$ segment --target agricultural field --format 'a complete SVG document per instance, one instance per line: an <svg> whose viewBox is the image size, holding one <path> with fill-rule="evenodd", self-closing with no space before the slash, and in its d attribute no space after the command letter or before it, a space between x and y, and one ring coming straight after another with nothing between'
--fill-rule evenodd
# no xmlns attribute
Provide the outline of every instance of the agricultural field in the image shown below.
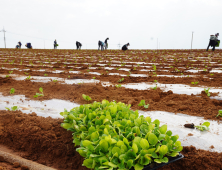
<svg viewBox="0 0 222 170"><path fill-rule="evenodd" d="M75 147L73 143L78 144L78 135L72 135L73 131L63 124L65 117L65 123L70 123L66 116L70 110L81 105L87 110L87 104L105 101L100 107L111 106L107 103L117 103L118 107L126 108L117 102L124 103L131 106L132 114L138 114L143 116L144 121L152 120L160 129L161 133L168 134L162 127L167 124L167 129L179 137L183 150L179 153L184 154L184 158L164 166L160 170L186 170L205 169L218 170L222 169L222 110L222 56L222 50L211 51L199 50L129 50L125 52L118 50L99 51L95 50L43 50L33 49L29 50L17 49L0 49L0 151L9 152L27 159L49 167L61 170L81 169L87 169L92 165L82 166L84 160L83 153ZM11 168L9 164L0 159L0 166ZM138 135L136 128L133 138ZM113 164L106 167L116 168ZM81 124L81 115L77 123ZM131 163L126 163L129 168ZM161 156L160 162L164 162ZM111 119L116 118L113 114Z"/></svg>

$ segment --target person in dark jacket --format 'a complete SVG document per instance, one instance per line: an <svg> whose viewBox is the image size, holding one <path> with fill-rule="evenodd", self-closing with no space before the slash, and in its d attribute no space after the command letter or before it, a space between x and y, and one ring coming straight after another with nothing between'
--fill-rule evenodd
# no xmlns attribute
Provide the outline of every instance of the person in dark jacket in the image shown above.
<svg viewBox="0 0 222 170"><path fill-rule="evenodd" d="M19 41L17 45L16 46L17 49L22 47L20 46L22 45L20 41Z"/></svg>
<svg viewBox="0 0 222 170"><path fill-rule="evenodd" d="M123 51L128 50L128 46L131 44L128 43L126 44L122 47L122 49Z"/></svg>
<svg viewBox="0 0 222 170"><path fill-rule="evenodd" d="M57 49L57 42L55 38L54 45L54 49Z"/></svg>
<svg viewBox="0 0 222 170"><path fill-rule="evenodd" d="M28 49L32 49L31 43L26 43L26 45L25 45Z"/></svg>
<svg viewBox="0 0 222 170"><path fill-rule="evenodd" d="M217 41L220 41L218 39L219 33L214 34L216 35L211 35L209 43L206 51L208 51L208 50L210 46L213 47L212 50L213 52L215 49L215 47L217 43Z"/></svg>
<svg viewBox="0 0 222 170"><path fill-rule="evenodd" d="M76 41L76 45L78 51L79 48L80 50L82 45L80 42Z"/></svg>
<svg viewBox="0 0 222 170"><path fill-rule="evenodd" d="M99 40L98 45L98 50L99 50L101 46L101 51L105 50L104 49L104 45L105 46L104 42L103 42Z"/></svg>
<svg viewBox="0 0 222 170"><path fill-rule="evenodd" d="M108 47L108 42L106 42L110 39L108 38L106 38L104 44L105 42L105 47L106 51Z"/></svg>
<svg viewBox="0 0 222 170"><path fill-rule="evenodd" d="M20 41L18 42L19 48L21 48L22 44Z"/></svg>

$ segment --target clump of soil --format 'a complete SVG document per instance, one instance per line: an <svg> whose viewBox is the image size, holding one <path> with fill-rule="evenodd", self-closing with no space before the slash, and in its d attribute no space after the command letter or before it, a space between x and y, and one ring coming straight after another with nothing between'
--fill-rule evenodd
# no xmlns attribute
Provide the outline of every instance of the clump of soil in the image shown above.
<svg viewBox="0 0 222 170"><path fill-rule="evenodd" d="M214 149L215 148L212 144L210 147L210 149Z"/></svg>
<svg viewBox="0 0 222 170"><path fill-rule="evenodd" d="M193 136L193 134L192 133L188 133L188 136Z"/></svg>
<svg viewBox="0 0 222 170"><path fill-rule="evenodd" d="M195 129L193 128L196 126L192 123L190 124L185 124L184 127L189 128Z"/></svg>
<svg viewBox="0 0 222 170"><path fill-rule="evenodd" d="M20 156L57 169L60 170L84 170L88 169L82 166L83 159L75 150L75 148L72 142L72 132L64 130L60 125L64 121L61 119L53 119L49 117L47 118L37 116L35 113L29 114L25 114L19 111L0 111L0 143L10 148L19 153ZM212 152L207 151L203 150L197 150L195 147L191 146L189 147L184 147L183 151L181 152L184 156L184 158L171 164L165 166L160 170L206 170L204 169L220 170L222 167L222 153Z"/></svg>

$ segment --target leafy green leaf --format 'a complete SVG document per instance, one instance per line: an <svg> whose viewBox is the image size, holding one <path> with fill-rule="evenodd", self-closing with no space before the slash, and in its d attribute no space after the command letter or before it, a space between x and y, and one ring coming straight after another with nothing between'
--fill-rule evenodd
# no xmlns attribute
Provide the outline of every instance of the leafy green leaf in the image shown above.
<svg viewBox="0 0 222 170"><path fill-rule="evenodd" d="M167 130L167 125L162 125L159 130L161 133L161 134L165 134Z"/></svg>
<svg viewBox="0 0 222 170"><path fill-rule="evenodd" d="M141 170L145 167L144 166L137 163L134 167L135 169L136 170Z"/></svg>
<svg viewBox="0 0 222 170"><path fill-rule="evenodd" d="M156 135L152 133L150 133L148 137L148 140L151 145L156 145L158 141L158 139Z"/></svg>
<svg viewBox="0 0 222 170"><path fill-rule="evenodd" d="M144 149L149 149L149 144L147 140L145 139L141 139L140 144L140 146Z"/></svg>
<svg viewBox="0 0 222 170"><path fill-rule="evenodd" d="M166 145L162 145L160 148L159 152L161 155L165 155L168 151L168 147Z"/></svg>

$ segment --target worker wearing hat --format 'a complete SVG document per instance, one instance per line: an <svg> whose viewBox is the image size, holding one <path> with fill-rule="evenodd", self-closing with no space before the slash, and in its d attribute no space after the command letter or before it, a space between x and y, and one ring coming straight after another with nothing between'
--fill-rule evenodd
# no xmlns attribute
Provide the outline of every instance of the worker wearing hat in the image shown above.
<svg viewBox="0 0 222 170"><path fill-rule="evenodd" d="M216 35L211 35L210 38L210 40L206 51L208 51L208 50L210 46L213 47L212 50L213 52L215 49L215 47L218 42L216 41L220 41L218 39L219 33L214 34Z"/></svg>

